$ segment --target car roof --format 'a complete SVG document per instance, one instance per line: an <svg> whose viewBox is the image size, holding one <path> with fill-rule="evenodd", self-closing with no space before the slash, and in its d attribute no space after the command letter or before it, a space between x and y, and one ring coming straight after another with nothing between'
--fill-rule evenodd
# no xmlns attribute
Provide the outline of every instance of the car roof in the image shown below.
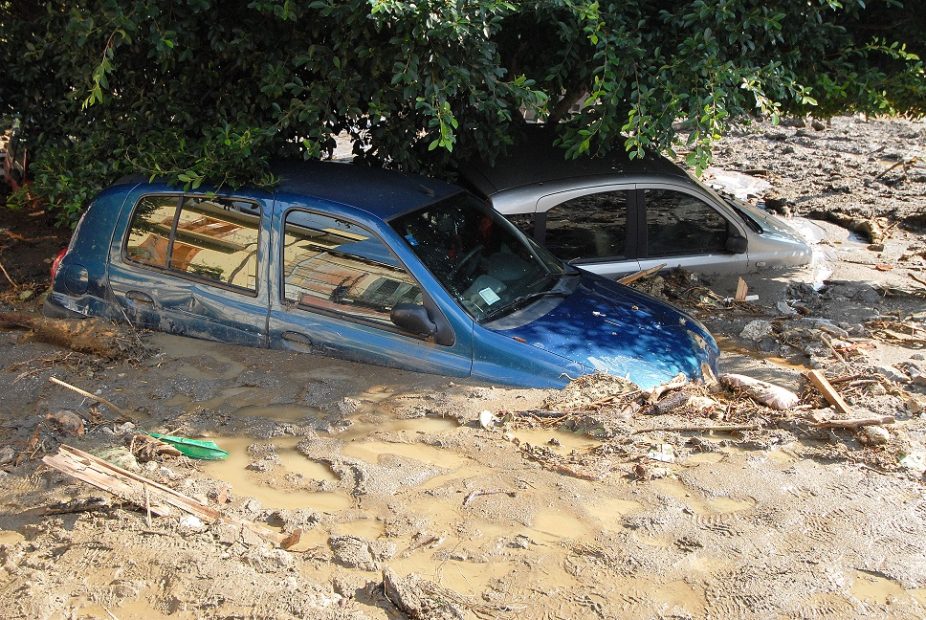
<svg viewBox="0 0 926 620"><path fill-rule="evenodd" d="M309 196L362 209L384 220L428 205L463 191L460 187L426 177L348 163L308 161L286 161L273 163L270 170L281 179L274 192Z"/></svg>
<svg viewBox="0 0 926 620"><path fill-rule="evenodd" d="M602 157L584 157L570 160L565 158L565 149L553 145L555 134L546 127L539 125L529 125L521 130L518 142L491 167L482 161L472 161L460 168L461 177L478 193L486 197L507 190L545 182L604 176L664 175L689 180L685 171L664 157L649 152L643 159L632 159L621 144Z"/></svg>
<svg viewBox="0 0 926 620"><path fill-rule="evenodd" d="M461 187L426 177L348 163L313 161L292 161L282 160L271 164L271 171L279 180L279 184L265 191L274 194L289 194L298 197L315 198L359 209L384 220L412 211L464 191ZM123 176L110 189L120 185L148 184L148 179L140 174ZM237 190L223 190L223 194L252 197L258 193L254 188L244 187ZM178 191L165 184L164 189L168 191Z"/></svg>

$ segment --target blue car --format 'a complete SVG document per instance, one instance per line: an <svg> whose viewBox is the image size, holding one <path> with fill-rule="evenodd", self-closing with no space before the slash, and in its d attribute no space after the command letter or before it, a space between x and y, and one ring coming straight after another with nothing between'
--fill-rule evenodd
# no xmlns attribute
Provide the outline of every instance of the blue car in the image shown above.
<svg viewBox="0 0 926 620"><path fill-rule="evenodd" d="M282 180L273 191L252 190L183 192L170 185L125 179L97 195L76 229L69 247L56 261L45 313L56 318L96 316L181 335L247 345L333 356L349 360L522 387L554 387L597 370L628 378L646 389L681 374L698 380L707 366L714 370L719 348L701 323L669 305L607 279L566 265L491 209L461 188L431 179L346 164L301 162L279 165L274 172Z"/></svg>

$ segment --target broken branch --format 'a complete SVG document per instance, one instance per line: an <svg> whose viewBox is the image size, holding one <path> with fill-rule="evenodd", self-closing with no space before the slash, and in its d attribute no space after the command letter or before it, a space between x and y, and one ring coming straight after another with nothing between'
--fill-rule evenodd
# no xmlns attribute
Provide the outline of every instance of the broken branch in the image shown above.
<svg viewBox="0 0 926 620"><path fill-rule="evenodd" d="M896 421L894 416L873 416L875 417L838 420L829 420L812 424L813 428L824 429L856 429L868 426L891 424Z"/></svg>
<svg viewBox="0 0 926 620"><path fill-rule="evenodd" d="M49 381L74 392L80 395L102 404L114 411L127 420L131 420L131 415L127 412L103 397L95 395L65 382L54 377L49 377Z"/></svg>

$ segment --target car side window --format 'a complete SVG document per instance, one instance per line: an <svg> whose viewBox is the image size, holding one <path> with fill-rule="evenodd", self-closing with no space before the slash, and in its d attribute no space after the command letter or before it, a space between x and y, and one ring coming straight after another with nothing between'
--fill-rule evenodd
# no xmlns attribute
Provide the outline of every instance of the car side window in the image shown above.
<svg viewBox="0 0 926 620"><path fill-rule="evenodd" d="M126 243L125 252L128 259L141 264L162 268L167 268L170 235L179 199L175 196L154 196L141 198L135 210Z"/></svg>
<svg viewBox="0 0 926 620"><path fill-rule="evenodd" d="M335 218L296 209L286 216L283 249L283 299L304 307L330 311L356 318L393 326L390 317L393 306L401 303L422 304L422 290L387 246L373 233L355 224Z"/></svg>
<svg viewBox="0 0 926 620"><path fill-rule="evenodd" d="M221 199L187 198L182 205L177 224L170 262L171 269L252 291L257 291L257 257L259 246L260 212L252 203Z"/></svg>
<svg viewBox="0 0 926 620"><path fill-rule="evenodd" d="M145 265L183 273L198 279L204 279L226 286L236 287L253 294L257 289L257 261L261 213L259 205L251 202L220 198L188 197L183 202L178 216L178 196L148 196L141 199L135 209L125 245L125 255L128 260Z"/></svg>
<svg viewBox="0 0 926 620"><path fill-rule="evenodd" d="M646 213L647 243L647 255L652 256L662 256L700 254L724 252L728 235L728 223L717 211L698 198L683 192L663 189L646 189L643 194Z"/></svg>
<svg viewBox="0 0 926 620"><path fill-rule="evenodd" d="M609 258L622 258L626 256L628 205L628 191L608 191L583 196L568 200L546 211L546 224L544 244L554 255L564 260L591 260Z"/></svg>

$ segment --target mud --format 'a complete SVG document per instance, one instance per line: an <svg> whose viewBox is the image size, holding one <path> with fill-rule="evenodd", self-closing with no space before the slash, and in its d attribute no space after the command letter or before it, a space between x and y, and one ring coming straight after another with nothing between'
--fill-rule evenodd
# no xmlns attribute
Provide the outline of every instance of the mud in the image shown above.
<svg viewBox="0 0 926 620"><path fill-rule="evenodd" d="M899 259L924 246L918 233L896 226L877 254L846 229L820 222L832 274L814 291L815 268L744 276L759 299L755 304L725 304L695 297L681 301L715 332L724 350L720 369L764 379L801 393L800 410L775 413L732 395L709 416L678 410L660 416L611 406L629 388L618 381L589 382L561 392L508 389L303 355L239 348L157 334L143 336L148 351L142 359L109 360L63 350L16 332L0 331L0 612L3 618L405 618L384 592L383 572L414 580L448 609L466 617L557 618L918 618L926 615L926 489L917 458L926 459L926 386L916 381L924 346L892 335L924 324L922 289L915 280L926 258ZM286 551L231 525L155 517L149 526L143 510L42 466L40 458L62 442L119 460L124 465L216 508L285 532L304 530L300 543ZM773 190L798 194L795 154L828 159L835 144L862 151L874 130L893 137L924 131L917 123L837 119L829 129L804 137L795 126L751 132L728 139L729 152L749 153L749 167L774 169ZM816 365L833 377L858 375L839 386L857 415L894 415L886 445L863 444L861 432L812 430L805 416L832 414L800 375ZM228 461L204 462L175 457L139 464L119 447L141 430L211 438L230 453ZM869 169L840 164L836 172L886 217L912 222L903 208L882 204L883 187L862 182ZM100 395L132 413L128 425L111 410L47 382L51 375ZM762 430L730 433L662 431L658 428L720 424L758 421ZM67 436L46 421L46 413L71 410L85 421L83 436ZM106 500L91 511L43 515L51 504L92 496ZM736 278L699 278L698 283L724 298L735 291ZM757 339L743 337L745 326L756 320L769 322L768 335ZM918 172L912 166L892 188L905 191ZM9 293L2 303L28 310L31 302ZM778 302L807 309L796 317L782 312ZM834 207L854 207L843 192L834 194ZM893 260L889 272L864 265ZM642 284L665 294L666 281ZM914 148L892 142L882 150Z"/></svg>

